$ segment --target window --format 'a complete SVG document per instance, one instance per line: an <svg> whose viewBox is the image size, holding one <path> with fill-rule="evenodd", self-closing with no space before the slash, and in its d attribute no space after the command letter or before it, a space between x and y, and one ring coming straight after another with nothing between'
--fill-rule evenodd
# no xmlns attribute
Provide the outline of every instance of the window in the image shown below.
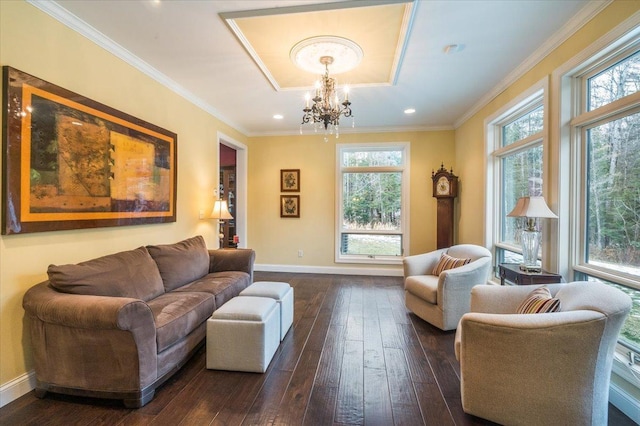
<svg viewBox="0 0 640 426"><path fill-rule="evenodd" d="M409 147L407 143L377 145L337 145L337 152L337 180L338 184L336 261L376 263L399 263L408 246L407 230L408 204L408 165Z"/></svg>
<svg viewBox="0 0 640 426"><path fill-rule="evenodd" d="M634 303L631 313L624 326L619 339L627 346L640 352L640 38L609 52L605 60L585 64L571 76L574 104L579 106L570 123L572 149L576 153L573 158L572 171L578 183L571 203L576 206L575 221L571 223L571 232L576 250L570 266L575 279L597 280L619 288L630 295Z"/></svg>
<svg viewBox="0 0 640 426"><path fill-rule="evenodd" d="M514 208L518 199L524 196L540 196L543 192L543 178L545 126L544 99L545 83L540 83L522 97L488 120L486 138L488 157L488 182L490 189L486 192L492 195L488 203L487 217L491 218L488 227L488 241L492 243L495 255L496 263L522 263L521 234L524 225L523 218L507 217L508 213Z"/></svg>

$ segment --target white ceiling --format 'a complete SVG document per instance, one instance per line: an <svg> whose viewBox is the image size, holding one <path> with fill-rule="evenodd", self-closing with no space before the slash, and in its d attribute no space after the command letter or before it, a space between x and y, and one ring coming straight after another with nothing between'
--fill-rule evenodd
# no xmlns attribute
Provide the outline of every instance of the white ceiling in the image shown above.
<svg viewBox="0 0 640 426"><path fill-rule="evenodd" d="M497 94L520 73L527 70L607 2L580 0L460 0L454 1L416 0L405 50L395 85L352 88L350 95L357 131L450 129ZM32 2L37 6L89 37L249 136L299 133L305 90L276 91L219 14L259 9L267 9L335 2L316 0L245 1L129 0L106 0L94 1L58 0L54 2ZM448 44L464 44L462 52L446 55L443 50ZM409 107L417 109L415 114L407 115L402 112ZM341 132L348 131L349 120L342 122ZM371 5L372 1L357 0L354 4ZM284 120L273 120L273 114L283 114ZM309 74L309 88L317 77Z"/></svg>

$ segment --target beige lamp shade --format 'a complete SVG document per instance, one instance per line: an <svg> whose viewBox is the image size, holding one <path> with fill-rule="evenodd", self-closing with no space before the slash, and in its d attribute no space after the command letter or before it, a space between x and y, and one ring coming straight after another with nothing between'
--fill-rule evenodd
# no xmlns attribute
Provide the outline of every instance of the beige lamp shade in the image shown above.
<svg viewBox="0 0 640 426"><path fill-rule="evenodd" d="M233 219L233 217L228 210L227 201L223 200L216 200L210 217L220 220L228 220Z"/></svg>
<svg viewBox="0 0 640 426"><path fill-rule="evenodd" d="M530 197L523 197L519 198L514 209L506 216L511 217L545 218L558 218L558 216L550 210L542 196L532 196Z"/></svg>

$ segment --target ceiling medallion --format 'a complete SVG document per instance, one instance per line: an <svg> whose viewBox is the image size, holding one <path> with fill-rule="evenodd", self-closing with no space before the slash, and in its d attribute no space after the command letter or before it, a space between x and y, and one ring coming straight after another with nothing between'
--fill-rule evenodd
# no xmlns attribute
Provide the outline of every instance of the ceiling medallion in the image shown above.
<svg viewBox="0 0 640 426"><path fill-rule="evenodd" d="M328 139L328 134L335 134L337 139L339 135L339 120L341 116L352 117L351 104L348 98L348 87L343 87L344 99L341 103L336 90L336 80L329 76L329 68L331 64L333 73L339 73L349 71L359 64L363 55L362 49L352 41L338 37L314 37L303 41L295 45L291 51L290 57L297 66L306 71L317 73L325 72L315 84L315 95L312 99L308 92L305 97L306 101L300 130L302 135L302 124L312 124L316 132L324 127L325 143Z"/></svg>

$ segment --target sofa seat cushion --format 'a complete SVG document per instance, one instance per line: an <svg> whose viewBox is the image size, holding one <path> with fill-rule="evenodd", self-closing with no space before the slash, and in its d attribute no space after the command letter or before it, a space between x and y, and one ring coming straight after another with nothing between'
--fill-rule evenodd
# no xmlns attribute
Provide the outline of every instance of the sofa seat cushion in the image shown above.
<svg viewBox="0 0 640 426"><path fill-rule="evenodd" d="M209 264L210 258L203 236L197 236L173 244L163 245L153 245L147 246L147 250L155 261L160 272L166 292L170 291L189 283L202 277L209 272Z"/></svg>
<svg viewBox="0 0 640 426"><path fill-rule="evenodd" d="M156 328L157 352L160 353L186 336L203 323L210 317L215 308L215 303L214 298L210 293L196 292L168 292L148 302L150 308L154 317Z"/></svg>
<svg viewBox="0 0 640 426"><path fill-rule="evenodd" d="M164 293L162 278L154 261L145 247L141 247L133 250L116 253L76 264L60 265L49 265L47 272L52 287L61 292L74 294L100 296L127 297L148 301Z"/></svg>
<svg viewBox="0 0 640 426"><path fill-rule="evenodd" d="M437 304L438 276L430 275L420 275L416 276L411 276L406 278L405 283L405 290L423 300L434 305Z"/></svg>
<svg viewBox="0 0 640 426"><path fill-rule="evenodd" d="M219 309L224 304L237 295L251 284L249 274L239 271L222 271L208 274L203 277L175 290L175 292L203 292L211 294L215 297L215 309Z"/></svg>

